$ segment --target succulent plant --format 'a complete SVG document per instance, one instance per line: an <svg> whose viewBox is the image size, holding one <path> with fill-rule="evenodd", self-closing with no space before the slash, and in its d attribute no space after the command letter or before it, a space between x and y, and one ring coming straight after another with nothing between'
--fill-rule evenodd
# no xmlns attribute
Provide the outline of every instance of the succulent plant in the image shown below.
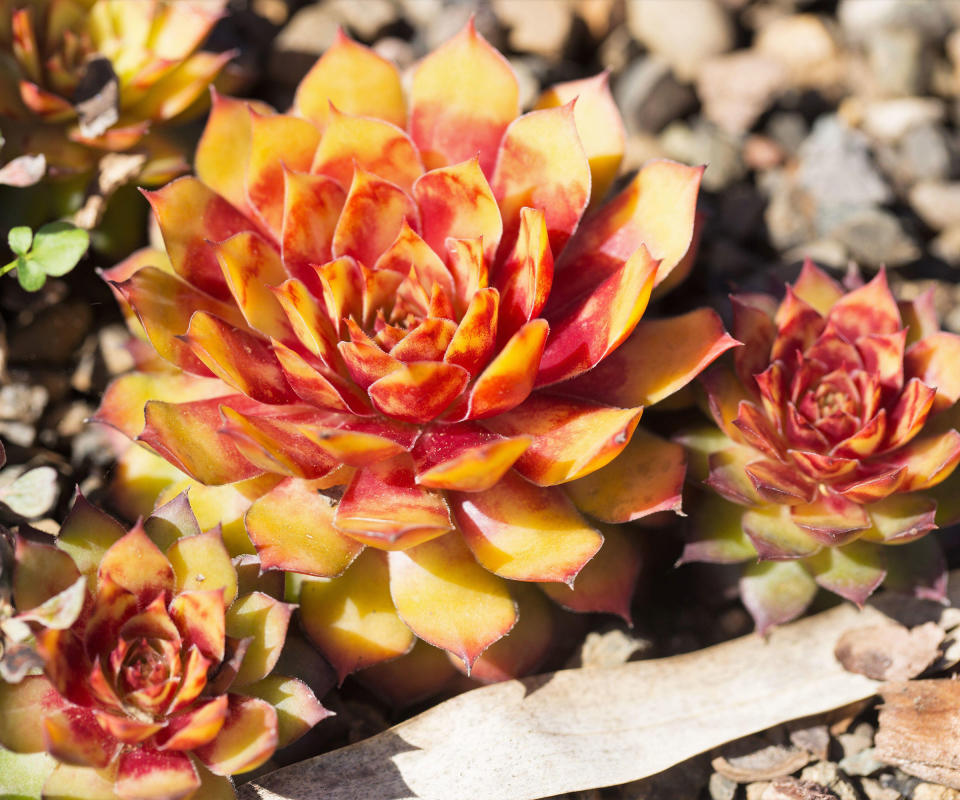
<svg viewBox="0 0 960 800"><path fill-rule="evenodd" d="M259 590L241 592L237 572L216 529L201 532L184 494L127 532L114 520L79 497L52 546L17 537L11 596L22 624L32 626L43 669L15 684L0 682L0 744L17 754L48 752L57 763L44 783L43 797L153 799L234 797L230 776L253 769L328 714L303 681L271 674L283 646L292 607ZM51 605L79 586L80 598L71 624L49 625Z"/></svg>
<svg viewBox="0 0 960 800"><path fill-rule="evenodd" d="M741 597L762 631L801 614L820 586L861 605L882 582L941 599L945 588L942 556L932 539L919 540L936 526L937 501L932 490L951 475L960 460L960 433L955 429L960 336L940 330L930 294L897 306L883 271L850 292L808 261L781 303L766 295L733 295L733 334L745 344L732 353L732 363L717 363L701 377L718 430L697 431L680 439L700 453L701 477L724 501L705 502L697 511L694 538L687 546L682 560L731 563L752 560L741 582Z"/></svg>
<svg viewBox="0 0 960 800"><path fill-rule="evenodd" d="M141 149L150 157L140 172L142 179L162 179L183 169L182 155L161 140L150 135L151 126L178 118L204 100L207 88L233 54L195 52L224 11L224 0L0 0L0 114L5 142L4 156L20 161L21 170L10 170L9 182L23 186L46 175L52 178L89 174L105 152Z"/></svg>
<svg viewBox="0 0 960 800"><path fill-rule="evenodd" d="M134 373L113 383L97 415L204 485L233 484L255 499L245 516L246 531L264 566L329 579L302 584L302 624L341 674L402 655L420 637L490 678L532 667L541 651L523 636L545 637L533 623L524 634L523 614L550 620L536 585L568 609L627 613L639 561L626 534L600 526L679 507L684 468L682 448L636 428L642 409L675 392L733 343L714 312L704 308L677 318L640 321L654 288L677 280L687 269L701 169L664 161L648 163L611 201L599 204L620 166L623 127L603 76L557 86L542 96L538 109L518 117L518 84L507 62L476 33L472 25L420 63L413 74L409 115L395 67L342 35L301 82L290 114L217 96L197 154L197 177L184 177L149 195L167 252L139 252L107 274L131 318L166 363L165 371ZM513 652L477 660L517 624Z"/></svg>

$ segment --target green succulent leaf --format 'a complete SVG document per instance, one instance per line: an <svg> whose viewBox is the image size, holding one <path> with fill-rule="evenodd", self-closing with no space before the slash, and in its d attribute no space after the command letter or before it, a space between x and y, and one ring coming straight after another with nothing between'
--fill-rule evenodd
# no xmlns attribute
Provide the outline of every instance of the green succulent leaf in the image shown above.
<svg viewBox="0 0 960 800"><path fill-rule="evenodd" d="M18 281L23 289L30 292L37 291L43 286L46 280L46 275L41 265L30 257L18 256L16 263Z"/></svg>
<svg viewBox="0 0 960 800"><path fill-rule="evenodd" d="M17 226L10 230L8 236L8 243L11 250L16 254L20 256L26 255L30 249L33 239L33 234L31 230L28 226Z"/></svg>
<svg viewBox="0 0 960 800"><path fill-rule="evenodd" d="M46 275L57 277L62 276L74 268L89 247L89 233L85 230L62 221L50 223L41 227L36 233L33 240L33 248L30 254L31 259L38 263Z"/></svg>
<svg viewBox="0 0 960 800"><path fill-rule="evenodd" d="M0 798L15 800L31 800L39 797L45 780L56 764L55 760L46 753L16 754L0 747Z"/></svg>

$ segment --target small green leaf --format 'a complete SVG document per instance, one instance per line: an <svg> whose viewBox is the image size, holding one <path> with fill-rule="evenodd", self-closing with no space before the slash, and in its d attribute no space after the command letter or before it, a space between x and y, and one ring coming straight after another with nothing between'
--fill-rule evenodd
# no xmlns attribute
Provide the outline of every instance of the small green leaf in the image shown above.
<svg viewBox="0 0 960 800"><path fill-rule="evenodd" d="M54 222L43 226L35 233L31 258L36 261L47 275L57 277L62 276L74 268L89 247L89 235L87 231L65 222Z"/></svg>
<svg viewBox="0 0 960 800"><path fill-rule="evenodd" d="M26 255L30 248L33 238L33 234L31 230L28 226L17 226L10 230L8 236L8 243L11 250L18 255Z"/></svg>
<svg viewBox="0 0 960 800"><path fill-rule="evenodd" d="M41 265L31 258L26 258L20 255L17 260L17 275L19 283L24 290L32 292L41 289L46 280L46 275Z"/></svg>

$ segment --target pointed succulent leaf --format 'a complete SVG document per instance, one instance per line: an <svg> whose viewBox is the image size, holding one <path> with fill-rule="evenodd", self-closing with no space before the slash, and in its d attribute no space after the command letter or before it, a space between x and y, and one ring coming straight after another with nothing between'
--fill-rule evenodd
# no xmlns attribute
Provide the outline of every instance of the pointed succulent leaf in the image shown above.
<svg viewBox="0 0 960 800"><path fill-rule="evenodd" d="M367 549L359 555L341 576L333 579L304 580L299 595L301 621L304 631L334 667L341 683L352 672L402 655L410 650L415 640L414 635L398 616L389 592L389 576L385 554L373 549Z"/></svg>
<svg viewBox="0 0 960 800"><path fill-rule="evenodd" d="M758 631L762 634L767 632L774 626L785 623L801 615L812 601L818 585L799 561L775 561L752 564L747 567L740 582L740 592L744 604L756 623Z"/></svg>
<svg viewBox="0 0 960 800"><path fill-rule="evenodd" d="M405 550L392 552L388 555L390 568L390 592L400 617L419 637L460 657L469 671L472 664L487 647L502 637L514 626L517 616L516 607L504 582L479 565L460 537L455 534L449 534Z"/></svg>
<svg viewBox="0 0 960 800"><path fill-rule="evenodd" d="M556 581L572 584L577 574L601 547L604 538L578 512L561 490L553 487L536 487L512 471L491 488L483 492L453 493L451 503L460 531L479 564L500 577L524 581Z"/></svg>
<svg viewBox="0 0 960 800"><path fill-rule="evenodd" d="M227 612L227 634L235 638L252 637L242 665L232 685L239 687L260 680L272 670L281 652L293 606L278 601L260 591L238 598Z"/></svg>

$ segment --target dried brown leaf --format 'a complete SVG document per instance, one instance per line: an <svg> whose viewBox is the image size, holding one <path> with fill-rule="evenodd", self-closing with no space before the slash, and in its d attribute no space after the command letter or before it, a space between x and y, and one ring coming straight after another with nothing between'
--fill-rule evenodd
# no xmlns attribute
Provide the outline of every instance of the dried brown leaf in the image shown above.
<svg viewBox="0 0 960 800"><path fill-rule="evenodd" d="M830 733L826 724L817 724L796 728L790 731L789 736L790 741L793 745L806 751L817 760L827 760L830 741Z"/></svg>
<svg viewBox="0 0 960 800"><path fill-rule="evenodd" d="M960 680L937 679L886 684L879 689L884 703L880 710L878 731L875 738L876 756L879 760L895 765L910 774L960 789Z"/></svg>
<svg viewBox="0 0 960 800"><path fill-rule="evenodd" d="M711 764L715 771L736 782L743 783L770 780L788 775L804 767L811 760L811 754L804 748L776 745L770 745L745 755L726 758L722 756L715 758Z"/></svg>
<svg viewBox="0 0 960 800"><path fill-rule="evenodd" d="M46 160L43 154L23 155L13 159L0 168L0 185L7 185L19 188L27 187L35 184L42 179L46 171Z"/></svg>
<svg viewBox="0 0 960 800"><path fill-rule="evenodd" d="M849 671L859 673L877 680L898 681L908 680L920 674L937 659L945 633L936 623L928 622L909 630L898 623L890 622L846 631L840 638L834 652L836 659Z"/></svg>

